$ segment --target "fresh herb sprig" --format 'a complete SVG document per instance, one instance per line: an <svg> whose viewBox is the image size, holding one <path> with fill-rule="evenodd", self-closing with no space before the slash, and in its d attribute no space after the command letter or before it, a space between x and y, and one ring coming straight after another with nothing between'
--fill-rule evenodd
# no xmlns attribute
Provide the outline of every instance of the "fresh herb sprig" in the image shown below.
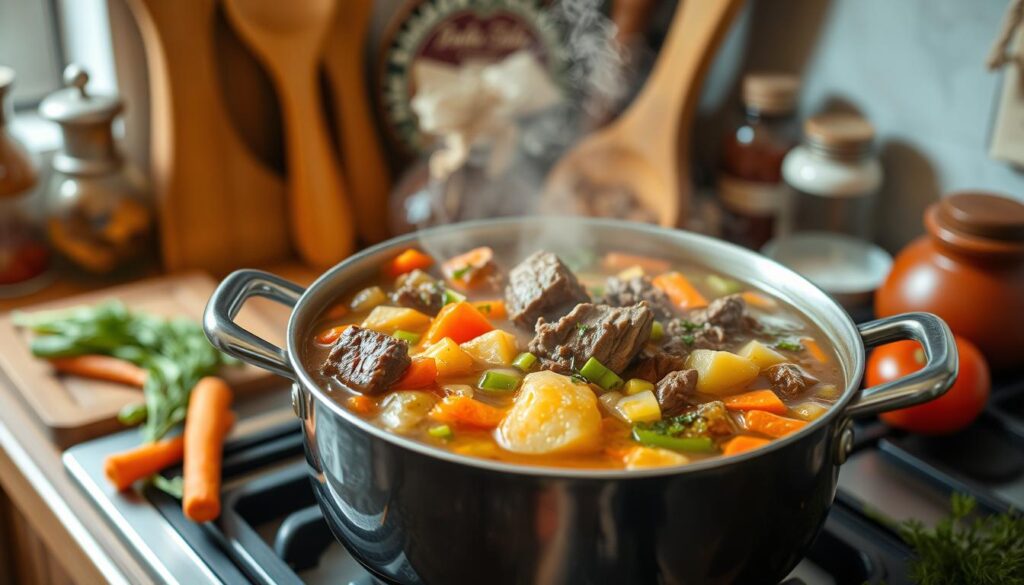
<svg viewBox="0 0 1024 585"><path fill-rule="evenodd" d="M917 521L906 522L899 526L901 537L914 549L916 556L910 567L912 581L920 585L999 585L1024 584L1024 518L1017 512L970 518L976 507L975 499L962 494L954 494L951 503L952 511L950 517L942 520L932 529Z"/></svg>
<svg viewBox="0 0 1024 585"><path fill-rule="evenodd" d="M189 319L168 319L129 310L117 301L91 306L84 306L66 310L14 315L14 323L35 333L30 349L36 357L53 358L92 354L104 354L129 361L147 370L147 377L144 387L145 406L141 408L136 405L126 408L119 417L124 424L138 424L144 420L142 429L145 440L156 441L185 419L190 391L202 377L215 373L222 364L238 362L216 350L208 341L200 325Z"/></svg>

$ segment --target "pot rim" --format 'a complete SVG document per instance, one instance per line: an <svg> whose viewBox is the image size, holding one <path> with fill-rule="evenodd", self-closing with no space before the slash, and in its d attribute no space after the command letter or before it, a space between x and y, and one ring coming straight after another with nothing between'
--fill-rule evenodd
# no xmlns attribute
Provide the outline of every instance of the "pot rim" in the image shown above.
<svg viewBox="0 0 1024 585"><path fill-rule="evenodd" d="M842 414L859 389L865 363L865 347L857 328L849 314L825 292L803 276L771 259L728 242L693 232L613 219L573 217L525 217L476 220L424 229L379 243L347 258L322 274L308 286L296 303L289 317L286 340L288 362L296 376L296 383L334 414L365 432L401 448L457 465L466 465L488 471L555 479L629 480L700 473L743 462L790 446L842 419ZM496 461L454 453L381 428L351 412L329 396L312 377L300 361L302 339L297 334L300 323L297 317L305 312L322 308L309 306L316 291L328 286L358 264L384 251L415 243L426 237L453 231L469 231L475 228L503 228L523 224L549 221L574 222L597 228L621 229L655 237L675 240L679 247L705 247L744 257L751 263L791 280L816 299L796 299L750 278L742 278L746 282L771 291L821 328L835 345L848 338L853 364L845 363L842 353L838 356L846 381L846 387L838 400L823 415L795 433L773 440L767 445L738 455L720 456L683 465L645 469L582 469L539 466ZM807 307L810 302L823 302L816 312L831 312L834 321L846 331L830 331L830 327L813 318Z"/></svg>

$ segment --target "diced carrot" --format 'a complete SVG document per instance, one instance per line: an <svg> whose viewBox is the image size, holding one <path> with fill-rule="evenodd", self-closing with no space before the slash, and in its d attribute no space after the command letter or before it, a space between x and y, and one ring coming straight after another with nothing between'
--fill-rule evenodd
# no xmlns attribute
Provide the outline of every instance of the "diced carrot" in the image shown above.
<svg viewBox="0 0 1024 585"><path fill-rule="evenodd" d="M140 388L144 386L147 376L146 370L128 361L105 355L95 355L93 354L51 359L50 362L58 372L91 379L109 381L123 384Z"/></svg>
<svg viewBox="0 0 1024 585"><path fill-rule="evenodd" d="M500 299L493 299L495 300L475 301L471 303L477 310L487 317L492 319L503 320L508 318L506 306L504 300Z"/></svg>
<svg viewBox="0 0 1024 585"><path fill-rule="evenodd" d="M744 411L759 410L781 415L787 414L788 409L781 399L770 389L761 389L747 392L727 397L722 400L728 410Z"/></svg>
<svg viewBox="0 0 1024 585"><path fill-rule="evenodd" d="M442 265L442 271L445 276L456 288L465 289L471 289L483 282L487 270L482 270L491 265L494 254L492 248L484 246L476 248L447 260Z"/></svg>
<svg viewBox="0 0 1024 585"><path fill-rule="evenodd" d="M802 338L801 342L814 359L821 363L827 363L829 360L827 355L813 338Z"/></svg>
<svg viewBox="0 0 1024 585"><path fill-rule="evenodd" d="M606 253L603 259L602 265L606 270L617 272L635 266L639 266L646 272L650 274L660 274L666 272L670 269L670 264L664 260L620 252L613 252Z"/></svg>
<svg viewBox="0 0 1024 585"><path fill-rule="evenodd" d="M348 398L346 402L351 410L359 414L363 414L364 415L370 413L376 406L373 400L367 396L359 395Z"/></svg>
<svg viewBox="0 0 1024 585"><path fill-rule="evenodd" d="M745 426L748 430L775 438L779 438L799 430L809 423L805 421L780 416L761 410L753 410L746 413L744 417L745 421Z"/></svg>
<svg viewBox="0 0 1024 585"><path fill-rule="evenodd" d="M324 313L324 317L327 319L332 320L340 319L349 313L350 309L345 303L338 303L333 306Z"/></svg>
<svg viewBox="0 0 1024 585"><path fill-rule="evenodd" d="M185 517L195 522L204 522L212 520L219 516L221 508L220 495L224 430L232 397L231 389L222 379L214 377L205 377L200 380L192 391L188 404L184 433L183 488L182 508Z"/></svg>
<svg viewBox="0 0 1024 585"><path fill-rule="evenodd" d="M723 447L723 455L733 455L748 451L765 445L771 442L769 439L740 435L728 441Z"/></svg>
<svg viewBox="0 0 1024 585"><path fill-rule="evenodd" d="M774 310L778 308L778 303L773 299L760 293L751 291L746 291L740 294L741 296L747 304L757 308L769 311Z"/></svg>
<svg viewBox="0 0 1024 585"><path fill-rule="evenodd" d="M466 396L451 395L444 398L434 406L430 414L431 417L440 422L486 429L496 428L501 422L506 412L502 410Z"/></svg>
<svg viewBox="0 0 1024 585"><path fill-rule="evenodd" d="M424 338L425 344L432 344L446 337L450 337L455 342L461 344L494 329L490 322L470 303L464 301L445 305L434 319Z"/></svg>
<svg viewBox="0 0 1024 585"><path fill-rule="evenodd" d="M415 358L402 376L395 384L395 389L406 389L406 390L426 388L434 384L437 377L437 369L435 359L431 357Z"/></svg>
<svg viewBox="0 0 1024 585"><path fill-rule="evenodd" d="M665 292L673 303L684 310L706 306L708 302L704 296L693 286L685 276L678 272L673 271L659 275L652 280L653 285Z"/></svg>
<svg viewBox="0 0 1024 585"><path fill-rule="evenodd" d="M352 326L351 324L342 324L344 325L335 326L323 331L316 336L316 341L321 344L328 345L332 344L337 341L346 329Z"/></svg>
<svg viewBox="0 0 1024 585"><path fill-rule="evenodd" d="M386 265L386 272L388 276L395 277L412 271L418 269L425 269L429 267L433 264L433 258L430 256L413 248L410 248L401 253Z"/></svg>

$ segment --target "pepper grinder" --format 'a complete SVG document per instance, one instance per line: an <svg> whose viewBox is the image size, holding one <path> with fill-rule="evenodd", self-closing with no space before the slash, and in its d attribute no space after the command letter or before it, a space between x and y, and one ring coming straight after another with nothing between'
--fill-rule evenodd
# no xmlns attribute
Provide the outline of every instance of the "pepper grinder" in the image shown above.
<svg viewBox="0 0 1024 585"><path fill-rule="evenodd" d="M113 122L123 110L123 103L117 97L91 94L87 89L89 75L81 66L71 64L64 71L65 88L46 97L38 108L42 116L59 124L63 135L63 147L52 158L53 171L47 190L47 233L54 249L79 270L92 275L106 275L123 268L138 267L153 257L154 219L146 183L141 173L120 155L113 134Z"/></svg>

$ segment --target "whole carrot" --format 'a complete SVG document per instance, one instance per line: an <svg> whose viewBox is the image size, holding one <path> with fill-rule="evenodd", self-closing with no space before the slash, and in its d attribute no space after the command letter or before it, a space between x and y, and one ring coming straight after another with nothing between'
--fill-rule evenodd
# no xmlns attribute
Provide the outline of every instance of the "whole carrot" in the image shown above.
<svg viewBox="0 0 1024 585"><path fill-rule="evenodd" d="M90 354L70 357L54 358L49 360L57 372L93 379L109 381L143 388L147 375L146 370L128 361L105 355L94 355Z"/></svg>
<svg viewBox="0 0 1024 585"><path fill-rule="evenodd" d="M201 379L193 390L189 401L184 433L183 508L184 516L195 522L205 522L215 519L220 513L220 493L224 420L228 416L232 395L229 386L218 377L206 377Z"/></svg>
<svg viewBox="0 0 1024 585"><path fill-rule="evenodd" d="M136 481L148 477L182 461L184 450L184 437L179 436L141 445L128 451L109 455L104 461L104 472L109 481L120 491L127 489ZM226 435L234 421L234 414L229 411L225 420L226 424L222 432Z"/></svg>

